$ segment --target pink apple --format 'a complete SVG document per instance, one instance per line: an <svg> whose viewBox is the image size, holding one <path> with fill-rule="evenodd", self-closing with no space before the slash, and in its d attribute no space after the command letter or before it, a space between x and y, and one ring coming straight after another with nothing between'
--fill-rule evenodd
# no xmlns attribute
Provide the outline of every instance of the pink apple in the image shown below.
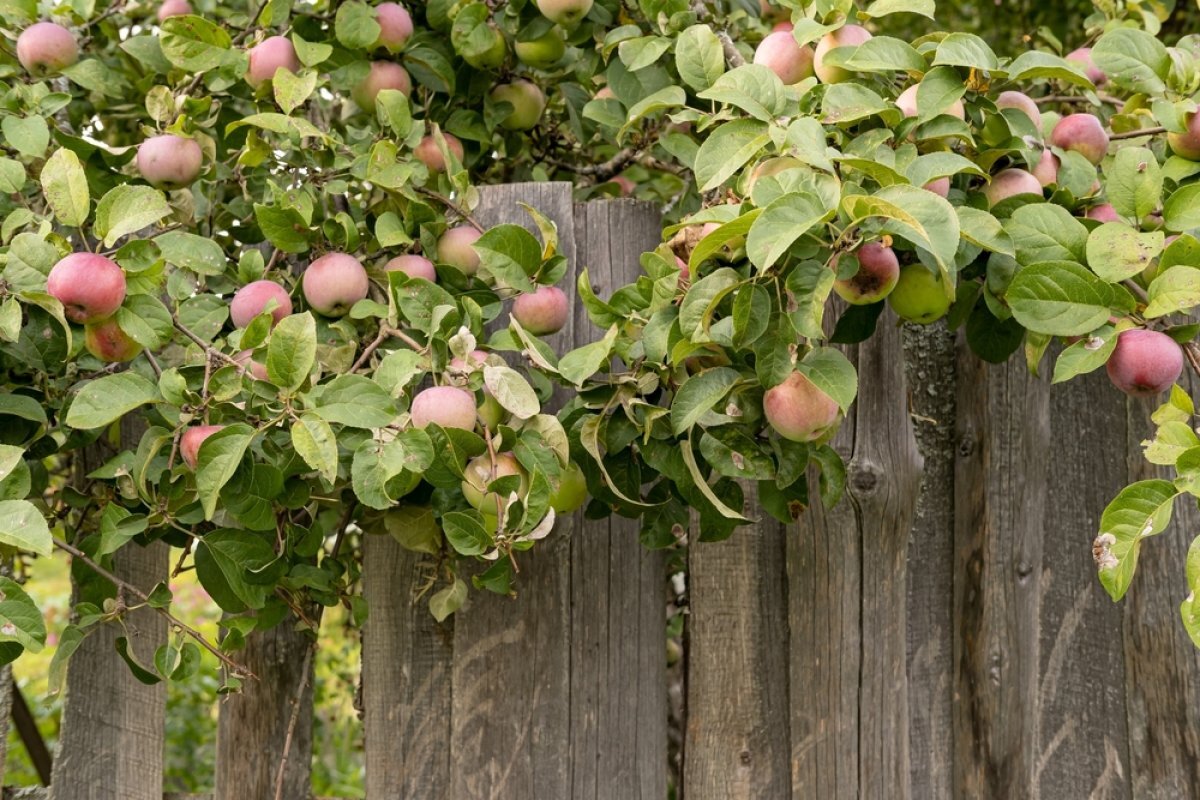
<svg viewBox="0 0 1200 800"><path fill-rule="evenodd" d="M152 137L143 141L138 147L136 162L139 172L145 180L156 187L167 188L181 188L192 184L201 173L203 165L203 153L196 140L179 136L167 134Z"/></svg>
<svg viewBox="0 0 1200 800"><path fill-rule="evenodd" d="M800 46L790 32L779 31L768 34L760 43L754 52L753 63L765 66L777 75L784 84L796 84L813 75L814 52L809 46Z"/></svg>
<svg viewBox="0 0 1200 800"><path fill-rule="evenodd" d="M411 94L412 84L408 72L399 64L382 61L376 61L371 64L368 74L352 89L351 97L360 108L369 113L374 112L377 97L380 92L386 89L396 90L407 96Z"/></svg>
<svg viewBox="0 0 1200 800"><path fill-rule="evenodd" d="M399 271L412 278L421 278L436 283L437 275L433 263L423 256L412 254L405 254L389 260L385 266L385 271Z"/></svg>
<svg viewBox="0 0 1200 800"><path fill-rule="evenodd" d="M84 324L104 319L115 313L121 307L126 295L126 279L123 270L113 261L103 256L86 252L81 252L68 255L56 263L50 272L47 281L47 292L63 304L65 316L73 322Z"/></svg>
<svg viewBox="0 0 1200 800"><path fill-rule="evenodd" d="M181 457L188 467L194 470L198 462L198 453L203 441L224 428L222 425L198 425L187 428L180 438L179 449Z"/></svg>
<svg viewBox="0 0 1200 800"><path fill-rule="evenodd" d="M454 428L472 431L475 427L477 412L475 397L472 393L461 388L448 386L426 388L415 395L410 411L413 425L423 429L433 422L445 428Z"/></svg>
<svg viewBox="0 0 1200 800"><path fill-rule="evenodd" d="M554 334L563 328L568 320L570 307L565 293L556 286L540 286L532 293L519 295L514 302L511 314L523 328L534 335L541 336Z"/></svg>
<svg viewBox="0 0 1200 800"><path fill-rule="evenodd" d="M414 156L425 165L428 170L433 173L439 173L447 171L447 164L435 138L427 134L414 149ZM461 163L464 158L465 152L461 141L451 134L443 133L447 149Z"/></svg>
<svg viewBox="0 0 1200 800"><path fill-rule="evenodd" d="M157 18L160 23L171 17L191 15L193 13L192 8L188 0L163 0L157 12Z"/></svg>
<svg viewBox="0 0 1200 800"><path fill-rule="evenodd" d="M286 289L277 283L267 280L258 280L244 286L237 290L230 304L231 319L235 327L244 328L257 316L267 310L271 305L272 327L291 313L293 309L290 297Z"/></svg>
<svg viewBox="0 0 1200 800"><path fill-rule="evenodd" d="M48 22L38 22L25 29L18 37L16 45L16 52L18 60L29 73L39 77L58 73L77 62L79 54L78 45L73 34L66 28L56 23Z"/></svg>
<svg viewBox="0 0 1200 800"><path fill-rule="evenodd" d="M810 442L820 439L836 425L840 411L836 402L800 372L793 372L784 382L770 389L764 394L763 405L764 414L770 426L784 438L795 442Z"/></svg>
<svg viewBox="0 0 1200 800"><path fill-rule="evenodd" d="M1052 144L1065 150L1077 151L1094 164L1099 164L1107 153L1110 140L1099 119L1092 114L1084 113L1074 113L1060 119L1053 130L1051 137Z"/></svg>
<svg viewBox="0 0 1200 800"><path fill-rule="evenodd" d="M302 68L294 46L290 40L283 36L271 36L249 50L249 66L245 78L250 85L256 87L273 78L278 68L282 68L296 74Z"/></svg>
<svg viewBox="0 0 1200 800"><path fill-rule="evenodd" d="M447 264L468 275L473 275L479 270L480 258L472 246L482 234L471 225L461 225L447 229L439 239L437 245L437 259L439 263Z"/></svg>
<svg viewBox="0 0 1200 800"><path fill-rule="evenodd" d="M1184 364L1184 358L1180 346L1170 337L1158 331L1136 329L1122 332L1119 336L1116 347L1107 362L1107 372L1113 384L1126 393L1134 396L1151 397L1167 390L1180 378Z"/></svg>
<svg viewBox="0 0 1200 800"><path fill-rule="evenodd" d="M403 5L393 2L384 2L375 7L376 20L380 27L380 34L374 45L377 48L385 48L392 52L398 52L403 49L408 39L413 34L414 28L411 16Z"/></svg>
<svg viewBox="0 0 1200 800"><path fill-rule="evenodd" d="M330 317L343 317L354 304L366 298L369 291L369 279L363 266L356 258L344 253L331 252L311 262L301 277L302 291L309 306L322 315Z"/></svg>

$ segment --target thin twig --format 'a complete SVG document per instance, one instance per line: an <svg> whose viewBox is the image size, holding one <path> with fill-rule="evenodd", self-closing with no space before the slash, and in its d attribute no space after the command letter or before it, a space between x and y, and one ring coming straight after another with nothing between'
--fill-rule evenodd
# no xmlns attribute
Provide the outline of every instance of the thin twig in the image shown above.
<svg viewBox="0 0 1200 800"><path fill-rule="evenodd" d="M481 232L485 232L485 228L467 211L454 201L436 192L427 189L423 187L414 187L418 193L436 200L441 203L454 212L460 217Z"/></svg>
<svg viewBox="0 0 1200 800"><path fill-rule="evenodd" d="M726 61L731 67L736 68L742 66L746 63L727 31L716 25L702 0L692 0L690 8L700 20L708 19L713 22L712 26L722 47Z"/></svg>
<svg viewBox="0 0 1200 800"><path fill-rule="evenodd" d="M349 372L353 373L365 365L373 353L390 335L390 330L388 326L381 326L375 339L368 344L359 357L350 368Z"/></svg>
<svg viewBox="0 0 1200 800"><path fill-rule="evenodd" d="M150 365L157 378L161 378L162 374L162 370L153 354L150 350L143 350L142 353Z"/></svg>
<svg viewBox="0 0 1200 800"><path fill-rule="evenodd" d="M1040 105L1056 103L1068 103L1087 104L1091 106L1092 102L1088 97L1077 95L1046 95L1040 97L1034 98L1034 102ZM1124 101L1118 98L1107 95L1097 95L1097 98L1103 103L1114 105L1123 105Z"/></svg>
<svg viewBox="0 0 1200 800"><path fill-rule="evenodd" d="M1165 133L1167 129L1161 126L1154 127L1118 133L1114 133L1109 136L1110 141L1113 141L1151 136Z"/></svg>
<svg viewBox="0 0 1200 800"><path fill-rule="evenodd" d="M615 175L640 156L643 152L632 148L624 148L607 161L595 164L576 165L547 156L542 158L553 165L573 172L580 175L594 176L601 182L608 180Z"/></svg>
<svg viewBox="0 0 1200 800"><path fill-rule="evenodd" d="M235 676L258 679L250 670L229 658L197 631L175 617L165 609L153 606L149 606L165 618L174 626L192 638L226 665ZM58 538L53 538L54 545L85 564L98 574L111 582L118 588L138 598L149 605L149 596L137 587L123 580L101 566L76 547Z"/></svg>
<svg viewBox="0 0 1200 800"><path fill-rule="evenodd" d="M1194 342L1187 342L1183 348L1184 352L1194 372L1200 376L1200 357L1197 352L1198 345Z"/></svg>
<svg viewBox="0 0 1200 800"><path fill-rule="evenodd" d="M197 335L181 323L177 316L172 315L174 327L190 339L202 349L208 357L216 357L237 368L242 375L246 374L248 370L239 362L235 358L224 353L212 347Z"/></svg>
<svg viewBox="0 0 1200 800"><path fill-rule="evenodd" d="M1143 288L1131 279L1124 280L1122 284L1144 304L1148 304L1149 300L1148 296Z"/></svg>

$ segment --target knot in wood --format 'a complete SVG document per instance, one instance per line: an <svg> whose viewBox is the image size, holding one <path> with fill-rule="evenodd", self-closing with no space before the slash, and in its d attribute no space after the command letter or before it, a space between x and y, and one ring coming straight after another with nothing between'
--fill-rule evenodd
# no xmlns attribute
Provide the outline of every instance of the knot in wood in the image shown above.
<svg viewBox="0 0 1200 800"><path fill-rule="evenodd" d="M848 477L851 488L856 495L869 495L874 493L883 481L884 473L880 466L870 461L855 461L850 464Z"/></svg>
<svg viewBox="0 0 1200 800"><path fill-rule="evenodd" d="M957 446L957 452L959 457L966 458L970 456L974 453L976 445L973 434L969 433L964 433Z"/></svg>
<svg viewBox="0 0 1200 800"><path fill-rule="evenodd" d="M742 765L749 766L752 760L752 753L747 749L745 749L740 752L739 756L739 760Z"/></svg>

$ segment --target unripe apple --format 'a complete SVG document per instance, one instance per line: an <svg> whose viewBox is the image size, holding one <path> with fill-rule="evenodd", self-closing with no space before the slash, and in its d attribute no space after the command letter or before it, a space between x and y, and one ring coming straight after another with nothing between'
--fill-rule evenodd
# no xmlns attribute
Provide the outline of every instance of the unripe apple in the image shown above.
<svg viewBox="0 0 1200 800"><path fill-rule="evenodd" d="M1000 93L995 102L998 109L1014 109L1022 112L1028 116L1036 130L1040 133L1042 124L1040 109L1034 101L1027 95L1018 91L1005 91Z"/></svg>
<svg viewBox="0 0 1200 800"><path fill-rule="evenodd" d="M552 492L549 502L551 507L559 514L570 514L582 507L587 498L587 490L586 479L582 470L576 462L570 462L564 469L560 477L558 488Z"/></svg>
<svg viewBox="0 0 1200 800"><path fill-rule="evenodd" d="M943 198L948 198L951 186L951 181L949 177L942 177L924 184L922 188L935 194Z"/></svg>
<svg viewBox="0 0 1200 800"><path fill-rule="evenodd" d="M1091 48L1087 47L1081 47L1071 52L1065 57L1067 61L1074 62L1083 68L1086 75L1091 82L1098 87L1103 84L1108 80L1106 74L1096 66L1091 54Z"/></svg>
<svg viewBox="0 0 1200 800"><path fill-rule="evenodd" d="M538 336L551 335L561 330L566 324L569 314L569 304L565 293L556 286L540 286L532 293L519 295L514 302L511 313L513 318L517 320L526 331Z"/></svg>
<svg viewBox="0 0 1200 800"><path fill-rule="evenodd" d="M410 411L414 427L424 428L433 422L444 428L454 428L474 431L477 413L476 402L473 393L461 388L449 386L441 386L427 388L417 393L414 397Z"/></svg>
<svg viewBox="0 0 1200 800"><path fill-rule="evenodd" d="M398 52L402 50L414 31L413 21L410 14L403 5L393 2L384 2L375 7L376 15L376 21L380 27L380 33L374 44L374 48L385 48L392 52Z"/></svg>
<svg viewBox="0 0 1200 800"><path fill-rule="evenodd" d="M16 45L16 52L18 60L29 73L38 77L55 74L77 62L79 54L78 45L72 33L64 27L56 23L48 22L38 22L25 29L18 37Z"/></svg>
<svg viewBox="0 0 1200 800"><path fill-rule="evenodd" d="M921 264L910 264L901 269L898 282L888 298L889 304L898 316L905 320L921 324L929 324L943 317L949 310L951 302L938 276Z"/></svg>
<svg viewBox="0 0 1200 800"><path fill-rule="evenodd" d="M1172 152L1179 157L1195 161L1200 161L1200 114L1193 113L1186 116L1187 124L1186 132L1181 134L1177 133L1168 133L1167 140Z"/></svg>
<svg viewBox="0 0 1200 800"><path fill-rule="evenodd" d="M163 0L157 13L157 18L160 23L171 17L178 16L192 15L192 8L188 0Z"/></svg>
<svg viewBox="0 0 1200 800"><path fill-rule="evenodd" d="M1099 221L1103 223L1120 221L1120 217L1113 206L1109 203L1104 203L1091 207L1086 213L1085 218Z"/></svg>
<svg viewBox="0 0 1200 800"><path fill-rule="evenodd" d="M471 460L465 469L461 488L468 503L476 509L489 514L496 514L498 497L496 493L487 491L487 487L494 481L504 477L515 475L520 477L519 493L523 495L528 489L527 473L514 456L508 453L500 453L495 456L494 469L491 457L486 453Z"/></svg>
<svg viewBox="0 0 1200 800"><path fill-rule="evenodd" d="M74 322L84 324L109 317L119 309L126 297L126 279L123 270L113 261L103 256L86 252L71 253L57 262L51 270L47 279L47 292L63 304L65 317Z"/></svg>
<svg viewBox="0 0 1200 800"><path fill-rule="evenodd" d="M859 46L873 37L864 27L856 25L845 25L845 26L822 37L816 46L814 56L814 70L821 83L837 83L846 81L850 78L851 74L847 69L826 64L825 60L831 50L841 47Z"/></svg>
<svg viewBox="0 0 1200 800"><path fill-rule="evenodd" d="M793 372L784 382L766 391L763 398L763 412L770 426L784 439L797 442L810 442L820 439L836 425L840 411L836 402L800 372Z"/></svg>
<svg viewBox="0 0 1200 800"><path fill-rule="evenodd" d="M471 66L480 69L496 69L502 66L507 54L507 42L502 32L496 27L490 24L484 28L489 39L487 47L482 50L474 50L468 55L463 56L464 60Z"/></svg>
<svg viewBox="0 0 1200 800"><path fill-rule="evenodd" d="M250 85L256 88L263 83L272 79L279 68L283 68L293 73L300 72L301 65L294 46L286 36L271 36L249 50L249 65L245 78Z"/></svg>
<svg viewBox="0 0 1200 800"><path fill-rule="evenodd" d="M833 287L838 295L852 305L868 305L884 299L895 287L899 278L900 268L898 260L893 249L878 242L868 242L859 247L855 254L858 258L859 268L856 274L850 278L836 281Z"/></svg>
<svg viewBox="0 0 1200 800"><path fill-rule="evenodd" d="M993 207L1005 200L1012 197L1025 194L1035 195L1041 198L1043 194L1043 187L1040 181L1032 174L1026 170L1015 168L1010 168L1002 171L993 177L990 183L983 188L983 192L988 201L989 207Z"/></svg>
<svg viewBox="0 0 1200 800"><path fill-rule="evenodd" d="M524 64L537 68L547 68L559 62L564 56L566 47L563 37L556 28L552 28L538 37L528 41L517 41L514 46L514 50L518 59Z"/></svg>
<svg viewBox="0 0 1200 800"><path fill-rule="evenodd" d="M497 85L492 91L490 96L493 102L508 102L514 109L500 124L504 129L516 131L530 130L536 126L546 106L546 97L538 86L526 80L516 80L510 83Z"/></svg>
<svg viewBox="0 0 1200 800"><path fill-rule="evenodd" d="M236 328L244 328L257 316L267 310L271 305L272 327L285 317L291 314L293 309L290 297L286 289L277 283L267 280L258 280L244 286L237 290L232 299L230 306L231 320Z"/></svg>
<svg viewBox="0 0 1200 800"><path fill-rule="evenodd" d="M479 270L480 258L472 246L482 234L470 225L461 225L448 229L439 239L437 245L437 262L452 266L467 275L473 275Z"/></svg>
<svg viewBox="0 0 1200 800"><path fill-rule="evenodd" d="M179 449L181 457L188 467L194 470L198 462L198 452L203 442L212 435L223 429L224 425L198 425L187 428L180 438Z"/></svg>
<svg viewBox="0 0 1200 800"><path fill-rule="evenodd" d="M1042 187L1047 187L1058 183L1058 172L1060 165L1060 159L1048 148L1044 148L1037 164L1032 168L1031 172L1038 180Z"/></svg>
<svg viewBox="0 0 1200 800"><path fill-rule="evenodd" d="M1109 377L1115 386L1130 395L1142 397L1154 396L1169 389L1180 377L1185 362L1180 346L1170 337L1162 332L1139 329L1125 331L1119 334L1117 344L1106 365Z"/></svg>
<svg viewBox="0 0 1200 800"><path fill-rule="evenodd" d="M110 363L130 361L142 352L142 346L126 334L120 327L115 317L86 324L84 328L86 350L98 359Z"/></svg>
<svg viewBox="0 0 1200 800"><path fill-rule="evenodd" d="M593 0L537 0L536 4L540 12L551 21L568 28L574 27L578 23L589 13L593 5Z"/></svg>
<svg viewBox="0 0 1200 800"><path fill-rule="evenodd" d="M1066 116L1059 120L1052 132L1051 138L1052 144L1065 150L1073 150L1078 152L1094 164L1099 164L1107 153L1110 140L1099 119L1092 114L1084 113L1074 113Z"/></svg>
<svg viewBox="0 0 1200 800"><path fill-rule="evenodd" d="M377 95L384 89L396 90L407 96L411 94L412 84L409 75L401 65L390 62L376 61L370 65L369 73L353 89L351 95L356 105L368 113L374 113Z"/></svg>
<svg viewBox="0 0 1200 800"><path fill-rule="evenodd" d="M905 89L897 98L896 105L906 117L917 117L919 113L917 101L917 95L919 84L915 84ZM965 120L965 110L961 99L956 99L950 106L942 110L941 114L946 114L956 117L961 120Z"/></svg>
<svg viewBox="0 0 1200 800"><path fill-rule="evenodd" d="M754 52L753 63L765 66L777 75L784 84L796 84L813 75L814 51L809 47L800 45L790 32L779 31L768 34L760 43Z"/></svg>
<svg viewBox="0 0 1200 800"><path fill-rule="evenodd" d="M399 271L412 278L421 278L431 282L437 282L437 275L433 263L423 256L412 254L405 254L389 260L385 266L385 271Z"/></svg>
<svg viewBox="0 0 1200 800"><path fill-rule="evenodd" d="M347 254L334 252L325 255L310 263L301 278L302 290L309 306L322 315L330 317L340 317L345 315L355 303L366 298L369 290L369 278L361 263L355 258Z"/></svg>
<svg viewBox="0 0 1200 800"><path fill-rule="evenodd" d="M477 416L481 424L489 430L494 431L500 425L509 420L510 414L485 387L483 391L484 398L477 408Z"/></svg>
<svg viewBox="0 0 1200 800"><path fill-rule="evenodd" d="M430 172L437 173L445 172L447 168L446 162L435 138L430 135L425 135L414 149L414 156L425 165ZM465 154L463 146L458 138L448 133L442 133L447 148L461 164Z"/></svg>
<svg viewBox="0 0 1200 800"><path fill-rule="evenodd" d="M193 139L167 134L152 137L143 141L138 148L136 159L137 168L144 179L154 186L162 188L181 188L192 184L202 171L203 161L203 153L198 143Z"/></svg>
<svg viewBox="0 0 1200 800"><path fill-rule="evenodd" d="M247 349L239 352L235 357L235 361L248 371L253 378L260 381L269 382L270 380L268 371L266 365L260 362L253 360L253 350Z"/></svg>

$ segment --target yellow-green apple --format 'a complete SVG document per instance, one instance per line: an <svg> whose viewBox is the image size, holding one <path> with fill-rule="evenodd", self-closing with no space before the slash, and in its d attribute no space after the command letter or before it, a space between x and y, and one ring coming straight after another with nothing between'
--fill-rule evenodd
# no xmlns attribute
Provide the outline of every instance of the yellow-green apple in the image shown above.
<svg viewBox="0 0 1200 800"><path fill-rule="evenodd" d="M920 263L902 266L898 282L888 298L889 304L898 316L905 320L921 324L929 324L943 317L949 309L951 302L938 276Z"/></svg>
<svg viewBox="0 0 1200 800"><path fill-rule="evenodd" d="M369 290L369 279L363 265L355 258L347 254L333 252L325 255L310 263L301 278L302 290L309 306L322 315L330 317L340 317L345 315L355 303L366 298Z"/></svg>
<svg viewBox="0 0 1200 800"><path fill-rule="evenodd" d="M510 104L513 110L500 124L505 129L516 131L530 130L537 125L546 106L546 97L538 86L529 81L521 79L496 86L491 92L490 97L494 103L504 102Z"/></svg>
<svg viewBox="0 0 1200 800"><path fill-rule="evenodd" d="M770 426L782 437L790 441L809 442L823 438L837 423L841 411L836 402L802 373L797 371L792 373L784 382L766 391L763 398L763 412Z"/></svg>
<svg viewBox="0 0 1200 800"><path fill-rule="evenodd" d="M470 225L461 225L447 229L439 239L437 245L437 262L449 265L468 275L473 275L478 271L480 263L479 255L472 246L482 234Z"/></svg>

